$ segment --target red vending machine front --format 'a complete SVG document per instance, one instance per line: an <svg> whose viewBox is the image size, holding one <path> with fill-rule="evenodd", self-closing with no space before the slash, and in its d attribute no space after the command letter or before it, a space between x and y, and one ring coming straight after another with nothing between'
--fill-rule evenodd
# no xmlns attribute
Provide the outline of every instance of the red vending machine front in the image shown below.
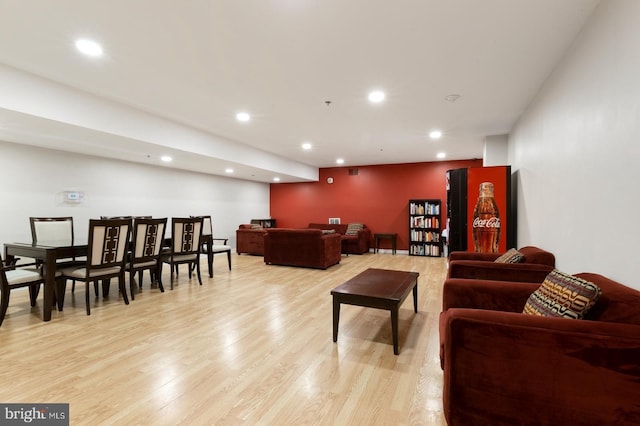
<svg viewBox="0 0 640 426"><path fill-rule="evenodd" d="M467 168L467 247L467 251L501 253L508 250L507 231L509 227L510 212L511 176L510 166L494 166L496 167Z"/></svg>

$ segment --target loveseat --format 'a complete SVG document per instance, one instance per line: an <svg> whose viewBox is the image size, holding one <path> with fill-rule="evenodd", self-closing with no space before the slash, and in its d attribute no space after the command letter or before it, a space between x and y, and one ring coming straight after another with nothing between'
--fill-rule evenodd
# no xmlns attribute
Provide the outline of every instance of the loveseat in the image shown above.
<svg viewBox="0 0 640 426"><path fill-rule="evenodd" d="M444 414L450 426L465 425L640 425L640 292L597 274L583 273L576 276L596 284L603 292L583 320L524 315L522 311L530 295L540 287L540 283L531 283L469 279L446 279L443 288L443 310L440 316L441 361L444 370L443 401Z"/></svg>
<svg viewBox="0 0 640 426"><path fill-rule="evenodd" d="M237 254L247 253L247 254L264 256L264 236L267 231L263 228L249 224L241 224L236 231L236 250Z"/></svg>
<svg viewBox="0 0 640 426"><path fill-rule="evenodd" d="M264 263L269 264L295 266L325 269L341 261L341 239L338 233L325 234L319 229L297 229L275 228L268 229L264 238Z"/></svg>
<svg viewBox="0 0 640 426"><path fill-rule="evenodd" d="M489 280L542 282L555 266L555 256L550 252L534 246L525 246L516 250L523 256L521 261L517 263L496 263L495 260L505 253L480 253L461 251L457 251L450 254L447 278L465 278Z"/></svg>
<svg viewBox="0 0 640 426"><path fill-rule="evenodd" d="M328 230L332 230L341 236L342 242L342 253L347 254L363 254L369 252L371 245L372 235L371 231L364 223L361 230L358 230L356 235L347 235L348 224L332 224L310 223L307 228L313 229Z"/></svg>

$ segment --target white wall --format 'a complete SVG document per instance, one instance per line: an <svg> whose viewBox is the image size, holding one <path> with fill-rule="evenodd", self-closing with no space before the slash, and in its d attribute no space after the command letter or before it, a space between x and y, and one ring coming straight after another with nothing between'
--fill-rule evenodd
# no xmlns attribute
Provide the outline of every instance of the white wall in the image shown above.
<svg viewBox="0 0 640 426"><path fill-rule="evenodd" d="M77 238L86 238L89 218L98 218L102 215L110 216L127 215L152 215L156 217L183 217L191 215L211 215L214 222L214 236L230 238L231 245L235 248L235 231L240 223L247 223L252 218L269 217L269 184L196 173L50 150L0 141L0 169L2 173L2 183L0 187L0 243L31 240L29 216L74 216L74 231ZM84 204L70 205L62 202L61 193L66 190L77 190L85 192Z"/></svg>
<svg viewBox="0 0 640 426"><path fill-rule="evenodd" d="M508 135L485 136L483 154L483 165L484 167L508 165Z"/></svg>
<svg viewBox="0 0 640 426"><path fill-rule="evenodd" d="M585 271L600 273L629 286L640 289L640 266L636 260L640 238L640 194L636 186L640 181L640 51L638 44L640 38L640 0L603 0L562 61L547 81L535 100L522 117L509 138L509 158L514 170L518 172L518 245L537 245L556 253L558 269L573 273Z"/></svg>

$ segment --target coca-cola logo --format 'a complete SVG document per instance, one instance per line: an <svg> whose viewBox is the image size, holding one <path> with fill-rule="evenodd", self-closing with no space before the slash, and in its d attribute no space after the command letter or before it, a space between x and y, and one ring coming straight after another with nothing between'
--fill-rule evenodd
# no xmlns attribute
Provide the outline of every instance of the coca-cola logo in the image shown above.
<svg viewBox="0 0 640 426"><path fill-rule="evenodd" d="M481 219L478 217L475 218L473 222L473 228L500 228L500 219L497 217L493 216L488 219Z"/></svg>

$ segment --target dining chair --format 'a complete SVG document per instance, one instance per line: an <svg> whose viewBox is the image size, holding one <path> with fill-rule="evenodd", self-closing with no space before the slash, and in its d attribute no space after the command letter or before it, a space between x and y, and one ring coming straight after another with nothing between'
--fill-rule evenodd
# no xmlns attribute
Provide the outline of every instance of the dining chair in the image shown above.
<svg viewBox="0 0 640 426"><path fill-rule="evenodd" d="M0 255L0 287L1 293L0 316L0 327L5 317L9 303L10 291L18 288L29 287L30 301L31 307L35 306L37 298L41 285L44 281L43 277L37 269L17 268L14 263L5 263Z"/></svg>
<svg viewBox="0 0 640 426"><path fill-rule="evenodd" d="M30 217L30 224L33 243L45 244L49 242L60 245L64 244L73 245L74 241L73 217Z"/></svg>
<svg viewBox="0 0 640 426"><path fill-rule="evenodd" d="M229 270L231 270L231 251L232 247L228 245L228 238L217 238L213 237L213 229L211 216L193 216L196 217L201 217L203 220L203 234L201 244L201 252L207 254L209 269L209 276L213 277L213 257L215 254L226 253L227 257Z"/></svg>
<svg viewBox="0 0 640 426"><path fill-rule="evenodd" d="M73 217L68 216L66 217L29 217L32 239L33 243L44 245L50 244L55 245L67 245L72 246L74 243L74 232ZM57 269L66 266L72 266L81 265L83 261L74 257L67 259L61 259L56 262ZM72 292L75 291L75 281L72 281ZM36 265L41 267L41 262L37 260Z"/></svg>
<svg viewBox="0 0 640 426"><path fill-rule="evenodd" d="M165 292L161 280L161 266L160 257L166 229L167 218L160 218L156 219L146 218L136 218L133 222L133 229L131 250L130 257L124 269L129 272L129 276L131 299L135 301L135 274L138 273L138 285L141 290L142 288L143 271L149 270L152 282L157 282L161 292Z"/></svg>
<svg viewBox="0 0 640 426"><path fill-rule="evenodd" d="M85 265L81 267L73 267L61 269L61 277L56 278L56 292L60 311L63 304L66 279L72 279L85 282L86 315L90 315L90 297L89 284L93 283L97 290L97 282L102 280L103 284L112 278L118 278L119 288L125 304L129 305L125 283L125 263L129 242L129 238L132 226L130 219L90 219L89 224L87 258Z"/></svg>
<svg viewBox="0 0 640 426"><path fill-rule="evenodd" d="M173 277L174 269L180 264L188 264L189 277L191 280L194 267L197 272L197 277L200 285L202 285L199 257L200 253L200 243L202 236L202 218L198 217L193 217L189 218L172 218L172 235L170 249L161 255L161 264L166 263L170 265L171 288L173 290ZM160 275L162 271L160 268Z"/></svg>

